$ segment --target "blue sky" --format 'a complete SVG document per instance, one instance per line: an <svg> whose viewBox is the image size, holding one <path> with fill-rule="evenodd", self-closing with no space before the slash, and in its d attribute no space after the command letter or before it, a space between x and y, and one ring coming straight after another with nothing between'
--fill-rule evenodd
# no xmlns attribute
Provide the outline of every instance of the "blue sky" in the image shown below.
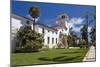
<svg viewBox="0 0 100 67"><path fill-rule="evenodd" d="M74 27L75 31L79 32L79 30L86 21L86 18L85 20L84 16L87 11L93 13L97 12L96 11L96 7L94 6L87 6L79 5L65 4L50 3L33 2L29 2L21 1L13 1L12 4L12 12L17 14L20 15L27 17L29 9L31 6L36 6L40 7L41 13L41 17L40 15L39 21L44 24L52 26L56 25L56 19L58 15L64 13L68 14L69 18L71 22L72 27ZM94 23L89 26L91 28L94 24L95 26L95 20Z"/></svg>

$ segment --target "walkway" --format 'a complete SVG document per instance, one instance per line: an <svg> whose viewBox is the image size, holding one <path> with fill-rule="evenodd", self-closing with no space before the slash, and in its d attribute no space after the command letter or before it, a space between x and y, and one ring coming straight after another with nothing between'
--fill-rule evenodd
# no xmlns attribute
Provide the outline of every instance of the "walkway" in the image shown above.
<svg viewBox="0 0 100 67"><path fill-rule="evenodd" d="M88 61L96 61L96 57L94 56L96 56L95 47L93 46L91 46L88 52L84 58L83 61L87 62Z"/></svg>

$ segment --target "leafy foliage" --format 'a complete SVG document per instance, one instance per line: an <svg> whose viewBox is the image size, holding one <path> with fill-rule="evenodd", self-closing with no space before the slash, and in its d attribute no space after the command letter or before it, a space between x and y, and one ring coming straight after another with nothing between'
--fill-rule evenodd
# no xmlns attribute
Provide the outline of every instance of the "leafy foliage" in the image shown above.
<svg viewBox="0 0 100 67"><path fill-rule="evenodd" d="M88 32L87 28L88 28L86 24L82 26L84 27L81 29L81 31L82 39L86 41L87 44L88 42Z"/></svg>
<svg viewBox="0 0 100 67"><path fill-rule="evenodd" d="M24 27L26 28L20 29L19 30L17 33L17 38L18 42L17 40L18 44L17 42L17 47L22 48L20 49L27 52L28 51L38 51L41 47L42 49L43 43L43 38L41 34L37 33L34 31L29 27Z"/></svg>
<svg viewBox="0 0 100 67"><path fill-rule="evenodd" d="M29 11L29 15L32 17L34 22L33 23L33 29L35 32L35 25L36 21L35 21L40 15L40 8L36 6L31 6L33 7L30 7Z"/></svg>
<svg viewBox="0 0 100 67"><path fill-rule="evenodd" d="M91 36L91 41L92 43L96 41L96 26L94 26L91 30L90 34Z"/></svg>
<svg viewBox="0 0 100 67"><path fill-rule="evenodd" d="M32 6L29 10L29 14L30 14L32 18L36 18L40 16L40 11L39 7L35 6Z"/></svg>

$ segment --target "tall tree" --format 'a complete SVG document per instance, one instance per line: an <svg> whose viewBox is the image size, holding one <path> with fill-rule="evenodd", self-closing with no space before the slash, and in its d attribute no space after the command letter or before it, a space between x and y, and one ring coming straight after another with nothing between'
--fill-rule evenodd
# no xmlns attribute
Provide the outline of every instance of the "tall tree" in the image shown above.
<svg viewBox="0 0 100 67"><path fill-rule="evenodd" d="M86 24L84 24L82 30L81 28L82 40L83 38L86 42L87 45L88 43L88 35L89 31L88 33L88 27L96 18L95 14L87 11L85 14L85 16L84 16L86 20ZM94 18L89 18L92 17Z"/></svg>
<svg viewBox="0 0 100 67"><path fill-rule="evenodd" d="M96 14L91 12L86 12L86 15L85 15L87 22L87 32L88 30L88 26L91 24L95 22L96 18ZM91 33L91 38L92 42L95 40L96 34L95 35L96 31L96 26L94 26L91 30L90 35ZM89 19L89 17L90 17L90 18ZM94 25L95 25L95 24L94 23Z"/></svg>
<svg viewBox="0 0 100 67"><path fill-rule="evenodd" d="M96 26L94 26L91 30L90 34L91 36L91 41L93 44L96 40Z"/></svg>
<svg viewBox="0 0 100 67"><path fill-rule="evenodd" d="M85 16L86 22L86 24L84 24L83 29L80 30L83 31L82 34L82 39L84 39L85 40L87 45L88 45L88 32L89 20L89 14L91 13L87 12L86 12Z"/></svg>
<svg viewBox="0 0 100 67"><path fill-rule="evenodd" d="M84 23L83 28L81 28L80 32L81 30L82 40L87 43L84 44L85 47L88 43L88 36L87 25L85 24Z"/></svg>
<svg viewBox="0 0 100 67"><path fill-rule="evenodd" d="M32 6L29 10L29 13L31 17L32 17L34 22L33 25L33 29L35 32L35 23L36 19L40 16L40 8L36 6Z"/></svg>

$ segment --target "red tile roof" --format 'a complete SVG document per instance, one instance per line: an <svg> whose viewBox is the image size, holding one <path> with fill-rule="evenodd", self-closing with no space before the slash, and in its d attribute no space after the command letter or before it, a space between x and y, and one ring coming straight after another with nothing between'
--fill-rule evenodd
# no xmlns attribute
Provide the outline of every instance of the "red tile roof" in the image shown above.
<svg viewBox="0 0 100 67"><path fill-rule="evenodd" d="M57 29L63 29L68 28L64 25L55 25L57 26L53 26L52 28Z"/></svg>

